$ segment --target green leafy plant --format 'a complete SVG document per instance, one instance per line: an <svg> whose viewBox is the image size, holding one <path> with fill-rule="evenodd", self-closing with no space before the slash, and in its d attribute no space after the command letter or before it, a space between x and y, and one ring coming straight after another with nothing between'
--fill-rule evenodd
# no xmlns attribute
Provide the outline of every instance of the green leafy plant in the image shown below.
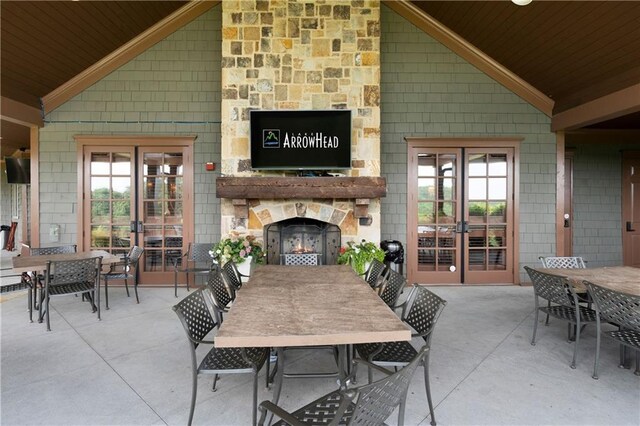
<svg viewBox="0 0 640 426"><path fill-rule="evenodd" d="M236 231L232 231L227 238L222 239L219 243L215 244L210 252L209 252L214 260L221 265L224 265L226 262L231 261L237 264L242 263L251 255L257 264L265 264L265 255L261 243L252 235L242 235Z"/></svg>
<svg viewBox="0 0 640 426"><path fill-rule="evenodd" d="M368 242L364 239L358 244L352 241L348 242L346 247L341 247L338 259L338 264L350 264L357 273L362 275L365 271L365 265L375 259L384 262L385 252L372 242Z"/></svg>

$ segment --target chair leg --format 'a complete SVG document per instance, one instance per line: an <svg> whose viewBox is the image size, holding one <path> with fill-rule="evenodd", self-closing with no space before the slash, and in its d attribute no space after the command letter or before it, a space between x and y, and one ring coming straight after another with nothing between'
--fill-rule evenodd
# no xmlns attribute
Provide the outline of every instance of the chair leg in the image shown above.
<svg viewBox="0 0 640 426"><path fill-rule="evenodd" d="M177 286L178 286L177 282L178 278L178 273L176 269L174 272L174 289L176 299L177 297Z"/></svg>
<svg viewBox="0 0 640 426"><path fill-rule="evenodd" d="M217 382L219 378L219 375L215 373L212 386L212 392L216 392L217 391L216 386Z"/></svg>
<svg viewBox="0 0 640 426"><path fill-rule="evenodd" d="M134 290L136 298L136 303L139 304L138 289L137 291L138 285L137 278L134 278Z"/></svg>
<svg viewBox="0 0 640 426"><path fill-rule="evenodd" d="M33 320L32 318L33 312L32 291L31 287L30 286L28 289L28 306L29 316L29 320L32 324Z"/></svg>
<svg viewBox="0 0 640 426"><path fill-rule="evenodd" d="M109 310L108 292L108 279L106 279L104 280L105 288L105 305L107 310Z"/></svg>
<svg viewBox="0 0 640 426"><path fill-rule="evenodd" d="M548 326L549 324L549 315L548 311L547 311L545 323L545 326ZM547 308L549 309L551 306L551 301L548 301Z"/></svg>
<svg viewBox="0 0 640 426"><path fill-rule="evenodd" d="M190 409L189 417L188 422L188 426L191 426L193 418L197 393L197 371L193 369L192 374L192 395Z"/></svg>
<svg viewBox="0 0 640 426"><path fill-rule="evenodd" d="M128 287L128 279L126 278L124 279L126 292L127 293L127 297L130 297L130 295Z"/></svg>
<svg viewBox="0 0 640 426"><path fill-rule="evenodd" d="M594 371L592 377L597 380L598 378L599 355L600 353L600 341L601 337L599 317L596 322L596 351L594 365Z"/></svg>
<svg viewBox="0 0 640 426"><path fill-rule="evenodd" d="M258 388L258 372L255 368L254 370L253 387L253 398L252 419L252 425L255 426L257 425L257 410Z"/></svg>
<svg viewBox="0 0 640 426"><path fill-rule="evenodd" d="M46 319L46 323L47 331L51 331L50 325L49 306L49 297L47 292L45 295L45 301L44 301L46 304L45 309ZM41 307L43 302L43 301L41 301L40 304Z"/></svg>
<svg viewBox="0 0 640 426"><path fill-rule="evenodd" d="M640 351L636 351L635 355L636 367L634 373L636 376L640 376Z"/></svg>
<svg viewBox="0 0 640 426"><path fill-rule="evenodd" d="M186 276L186 284L187 292L189 292L189 274L187 271Z"/></svg>
<svg viewBox="0 0 640 426"><path fill-rule="evenodd" d="M427 353L423 361L424 365L423 364L424 372L424 378L427 397L430 414L431 418L430 423L432 426L436 426L436 423L432 399L430 388L429 373L429 353Z"/></svg>
<svg viewBox="0 0 640 426"><path fill-rule="evenodd" d="M270 365L271 353L271 349L269 349L267 358L266 363L265 386L268 390L270 386Z"/></svg>
<svg viewBox="0 0 640 426"><path fill-rule="evenodd" d="M534 318L534 326L532 339L531 344L533 346L535 346L535 342L537 329L539 312L537 304L537 299L536 302Z"/></svg>
<svg viewBox="0 0 640 426"><path fill-rule="evenodd" d="M576 368L577 353L579 341L580 331L579 333L580 327L580 321L578 317L575 329L575 336L573 360L572 361L571 368L574 369ZM576 312L576 316L579 316L579 313Z"/></svg>
<svg viewBox="0 0 640 426"><path fill-rule="evenodd" d="M619 354L620 358L619 368L626 368L625 365L625 361L626 349L624 345L622 344L620 344L620 351L619 349L620 356Z"/></svg>

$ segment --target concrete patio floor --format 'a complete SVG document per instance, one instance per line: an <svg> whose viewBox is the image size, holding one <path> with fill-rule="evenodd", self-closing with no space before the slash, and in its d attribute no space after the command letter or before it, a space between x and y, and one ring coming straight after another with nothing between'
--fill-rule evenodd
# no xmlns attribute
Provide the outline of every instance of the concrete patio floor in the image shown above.
<svg viewBox="0 0 640 426"><path fill-rule="evenodd" d="M3 294L0 300L1 340L1 425L8 425L184 425L188 418L191 384L190 356L184 331L171 307L177 301L171 288L140 288L140 305L125 295L124 288L112 287L110 291L110 310L103 310L102 321L89 311L89 305L74 297L52 298L51 332L47 332L44 324L28 323L25 291ZM618 347L611 341L603 340L599 381L592 379L595 341L594 326L587 327L581 338L577 370L569 367L573 345L566 341L566 323L552 320L548 327L540 325L537 346L530 345L533 322L533 300L531 287L484 286L480 287L433 287L432 291L449 301L435 330L431 358L431 383L437 423L441 425L572 425L640 425L640 378L631 370L618 368ZM211 392L211 378L200 376L194 424L229 425L249 425L251 418L251 375L226 375L218 382L218 392ZM335 379L285 379L280 404L292 410L335 388ZM422 374L420 370L413 379L408 396L406 425L429 425L429 420ZM296 369L314 368L325 362L330 369L330 357L316 351L293 351L286 363ZM264 368L261 372L259 400L271 399L271 391L264 387ZM180 288L179 297L185 297L186 289ZM394 425L397 419L393 415L387 422Z"/></svg>

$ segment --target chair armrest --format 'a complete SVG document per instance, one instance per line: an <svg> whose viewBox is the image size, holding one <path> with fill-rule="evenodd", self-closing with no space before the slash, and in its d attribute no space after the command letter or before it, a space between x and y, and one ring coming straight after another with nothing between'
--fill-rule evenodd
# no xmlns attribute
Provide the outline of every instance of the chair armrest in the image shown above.
<svg viewBox="0 0 640 426"><path fill-rule="evenodd" d="M267 400L260 403L259 408L261 415L258 423L260 426L264 425L265 419L266 421L267 412L271 412L289 424L293 426L305 426L305 424L280 407L271 402Z"/></svg>
<svg viewBox="0 0 640 426"><path fill-rule="evenodd" d="M172 262L175 270L176 269L178 268L178 262L179 258L172 258ZM184 258L188 256L188 252L186 252L180 257Z"/></svg>

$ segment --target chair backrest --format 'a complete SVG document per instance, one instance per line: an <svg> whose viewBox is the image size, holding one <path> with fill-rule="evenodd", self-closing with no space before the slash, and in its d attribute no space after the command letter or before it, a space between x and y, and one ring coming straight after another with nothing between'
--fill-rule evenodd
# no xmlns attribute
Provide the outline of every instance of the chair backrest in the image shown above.
<svg viewBox="0 0 640 426"><path fill-rule="evenodd" d="M441 313L447 302L425 287L414 284L406 303L403 307L403 311L401 315L401 319L415 330L418 334L422 335L428 347L429 346L433 330Z"/></svg>
<svg viewBox="0 0 640 426"><path fill-rule="evenodd" d="M410 363L398 371L384 378L373 383L354 388L356 401L353 414L349 423L351 425L383 425L385 421L394 411L406 397L407 391L416 369L424 358L426 353L429 349L425 345Z"/></svg>
<svg viewBox="0 0 640 426"><path fill-rule="evenodd" d="M141 247L137 246L132 246L127 256L128 262L128 264L133 266L136 267L138 262L144 251L145 250Z"/></svg>
<svg viewBox="0 0 640 426"><path fill-rule="evenodd" d="M568 306L575 306L577 303L577 297L574 289L568 282L566 278L561 276L546 273L538 271L527 266L523 267L531 278L534 289L534 292L537 296L550 301L559 305Z"/></svg>
<svg viewBox="0 0 640 426"><path fill-rule="evenodd" d="M51 261L47 263L47 268L45 278L45 286L54 285L76 283L95 283L99 274L101 267L101 263L102 257L94 257L85 259L62 261Z"/></svg>
<svg viewBox="0 0 640 426"><path fill-rule="evenodd" d="M190 339L193 349L197 348L199 342L217 325L207 305L203 294L203 290L199 289L191 293L177 304L172 307L180 319L185 331Z"/></svg>
<svg viewBox="0 0 640 426"><path fill-rule="evenodd" d="M236 266L232 261L227 261L222 267L222 271L229 285L234 288L235 291L239 290L242 286L242 279L238 270Z"/></svg>
<svg viewBox="0 0 640 426"><path fill-rule="evenodd" d="M586 268L586 265L582 257L561 257L553 256L543 257L539 257L539 258L543 267L546 268L556 268L573 269L577 269Z"/></svg>
<svg viewBox="0 0 640 426"><path fill-rule="evenodd" d="M622 329L629 329L640 333L640 296L632 295L620 292L596 285L585 280L584 284L586 285L590 295L594 302L596 310L602 320L615 324Z"/></svg>
<svg viewBox="0 0 640 426"><path fill-rule="evenodd" d="M209 291L213 302L214 308L220 312L226 311L231 302L235 299L235 291L232 286L227 285L219 268L212 268L208 276L206 287Z"/></svg>
<svg viewBox="0 0 640 426"><path fill-rule="evenodd" d="M390 307L394 307L403 289L407 283L406 278L402 275L393 270L389 269L389 270L383 282L380 287L380 298Z"/></svg>
<svg viewBox="0 0 640 426"><path fill-rule="evenodd" d="M379 283L379 281L386 269L386 265L378 260L374 258L371 262L369 267L365 274L365 281L374 289Z"/></svg>
<svg viewBox="0 0 640 426"><path fill-rule="evenodd" d="M60 246L46 247L34 248L30 248L30 255L36 256L39 255L47 255L58 254L75 253L77 250L77 245L64 245Z"/></svg>
<svg viewBox="0 0 640 426"><path fill-rule="evenodd" d="M188 254L187 259L194 262L199 263L212 263L212 258L209 252L212 249L213 245L212 243L190 243L188 249Z"/></svg>

